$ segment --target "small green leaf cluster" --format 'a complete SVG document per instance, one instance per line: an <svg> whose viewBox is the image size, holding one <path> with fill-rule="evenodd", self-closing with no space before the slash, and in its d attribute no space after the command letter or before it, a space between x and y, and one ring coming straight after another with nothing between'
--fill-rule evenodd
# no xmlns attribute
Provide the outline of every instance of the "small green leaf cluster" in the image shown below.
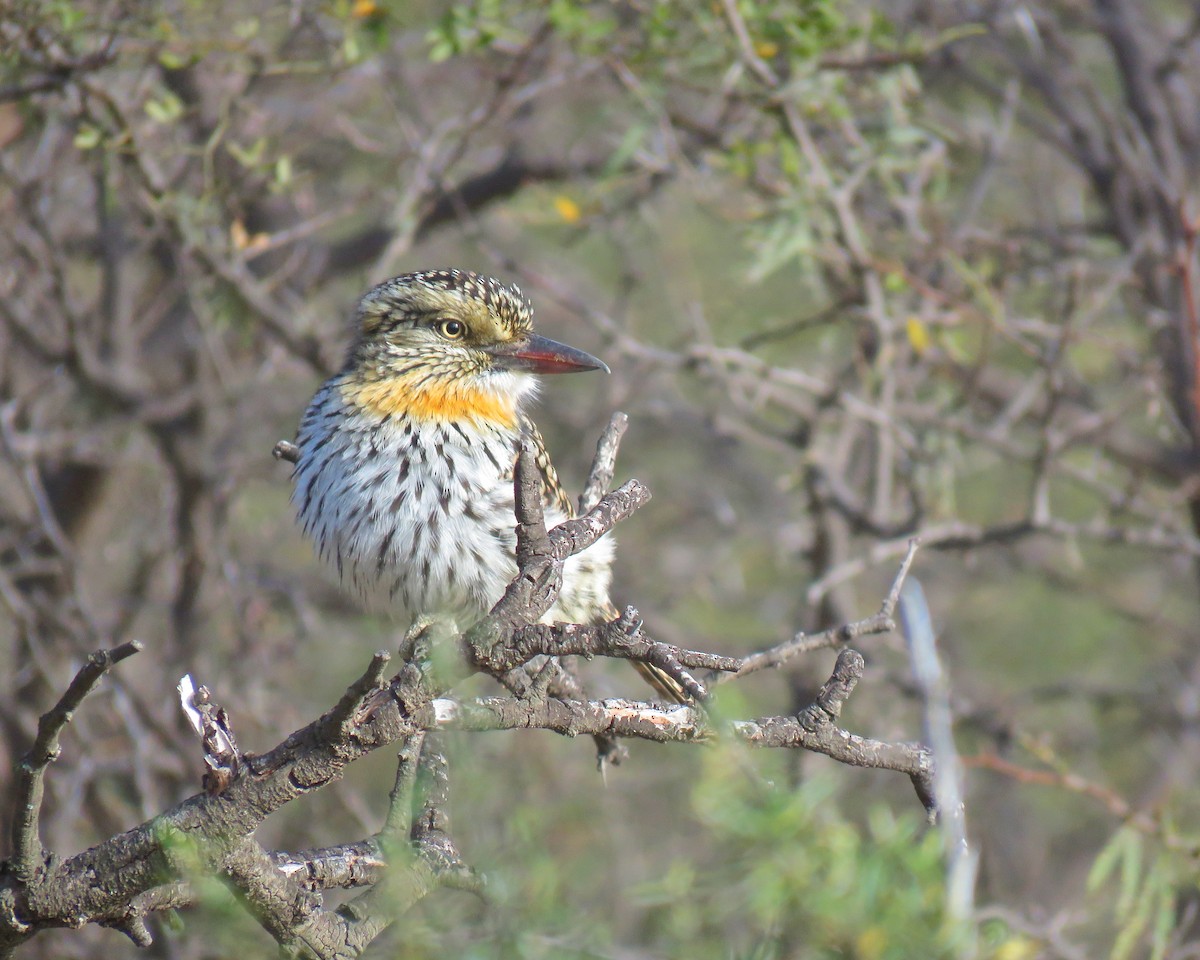
<svg viewBox="0 0 1200 960"><path fill-rule="evenodd" d="M1113 897L1112 917L1114 928L1110 960L1127 960L1132 957L1146 955L1152 960L1160 960L1167 956L1178 919L1180 892L1196 884L1196 872L1193 854L1157 845L1147 834L1127 825L1116 832L1097 858L1088 877L1087 890L1094 899Z"/></svg>
<svg viewBox="0 0 1200 960"><path fill-rule="evenodd" d="M939 835L925 827L918 811L898 814L883 802L870 807L861 823L844 814L834 781L820 776L804 780L795 789L768 788L745 762L717 749L706 760L707 770L693 797L695 815L704 829L712 862L704 872L670 869L657 889L665 894L670 883L670 923L675 935L688 938L687 955L769 958L810 958L859 957L873 960L954 957L968 941L972 931L949 920L945 911L944 873ZM734 953L713 948L721 943L734 948Z"/></svg>

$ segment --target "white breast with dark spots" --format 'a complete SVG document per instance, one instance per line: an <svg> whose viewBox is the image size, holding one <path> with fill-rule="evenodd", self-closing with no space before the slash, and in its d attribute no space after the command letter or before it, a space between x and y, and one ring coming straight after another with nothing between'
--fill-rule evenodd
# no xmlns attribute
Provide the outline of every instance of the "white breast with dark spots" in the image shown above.
<svg viewBox="0 0 1200 960"><path fill-rule="evenodd" d="M406 623L421 615L452 616L462 628L480 618L499 598L515 574L512 469L518 433L490 425L426 423L419 428L399 416L381 420L346 414L339 391L328 387L319 392L303 419L297 440L301 455L294 474L293 498L304 533L312 539L320 556L335 567L343 584L372 609L391 611ZM613 544L602 541L566 565L563 594L546 619L594 620L605 605ZM545 518L551 526L564 518L552 507Z"/></svg>

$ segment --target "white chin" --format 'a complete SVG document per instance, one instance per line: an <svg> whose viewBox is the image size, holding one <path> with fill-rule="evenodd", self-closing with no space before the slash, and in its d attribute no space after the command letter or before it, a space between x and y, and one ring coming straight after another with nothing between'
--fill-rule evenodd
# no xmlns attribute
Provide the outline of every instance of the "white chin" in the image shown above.
<svg viewBox="0 0 1200 960"><path fill-rule="evenodd" d="M516 397L518 403L527 400L532 400L536 395L539 388L538 380L533 374L517 371L492 371L486 377L486 388L497 393Z"/></svg>

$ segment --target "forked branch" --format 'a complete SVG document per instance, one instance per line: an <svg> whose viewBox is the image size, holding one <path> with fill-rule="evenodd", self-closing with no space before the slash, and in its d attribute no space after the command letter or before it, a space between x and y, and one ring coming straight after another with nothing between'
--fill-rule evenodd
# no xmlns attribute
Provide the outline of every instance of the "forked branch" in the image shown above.
<svg viewBox="0 0 1200 960"><path fill-rule="evenodd" d="M729 735L751 746L807 749L851 765L900 771L911 777L927 807L934 805L933 759L922 744L881 742L851 734L837 723L866 666L861 655L845 646L851 640L890 630L898 596L918 547L914 540L877 615L739 659L665 644L647 637L635 608L605 624L540 624L556 598L564 559L586 548L649 500L649 490L634 480L606 494L623 422L615 418L600 446L583 502L587 512L548 531L542 512L540 484L529 447L522 449L516 470L519 573L486 619L466 633L443 638L467 654L467 666L506 680L542 656L552 665L568 654L641 660L690 678L686 670L706 671L709 682L739 678L817 649L842 646L834 670L812 703L795 716L769 716L717 726L700 705L662 705L627 699L590 700L574 676L541 668L526 676L515 696L456 700L448 696L448 682L424 655L414 655L390 681L384 675L391 655L379 652L329 712L261 755L240 754L228 718L204 688L181 688L184 708L202 740L207 789L143 824L60 863L42 848L37 827L45 771L58 753L61 729L106 670L138 649L133 643L94 655L41 723L33 747L22 765L12 835L13 857L0 872L0 957L45 928L96 923L119 928L140 945L149 944L148 914L193 903L197 895L188 877L197 869L219 877L280 944L297 956L355 958L410 906L441 885L477 890L480 880L464 863L453 841L447 809L450 781L445 759L429 736L440 729L479 731L527 728L594 737L604 745L634 738L662 742L704 742ZM267 852L253 836L265 818L285 805L337 781L348 764L391 743L399 745L398 767L387 816L377 835L315 852ZM325 908L320 891L336 887L367 887L337 911ZM708 690L692 680L698 700Z"/></svg>

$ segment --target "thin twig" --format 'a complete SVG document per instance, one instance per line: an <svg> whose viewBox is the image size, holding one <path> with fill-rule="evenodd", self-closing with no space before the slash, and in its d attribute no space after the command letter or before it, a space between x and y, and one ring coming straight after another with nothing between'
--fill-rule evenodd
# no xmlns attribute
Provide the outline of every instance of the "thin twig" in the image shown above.
<svg viewBox="0 0 1200 960"><path fill-rule="evenodd" d="M800 655L822 649L837 647L851 642L859 637L895 631L893 616L905 581L920 545L920 540L913 538L908 541L908 549L879 612L862 620L838 626L816 634L799 633L791 640L743 658L740 667L734 672L711 675L707 678L709 683L721 683L769 668L775 668Z"/></svg>
<svg viewBox="0 0 1200 960"><path fill-rule="evenodd" d="M798 714L797 718L802 725L809 729L814 729L821 724L835 720L840 716L843 707L865 672L865 660L859 652L851 649L844 649L839 654L830 677L822 686L813 702Z"/></svg>
<svg viewBox="0 0 1200 960"><path fill-rule="evenodd" d="M336 726L340 735L344 736L353 730L363 709L374 696L387 687L384 677L387 666L391 659L391 653L382 650L375 653L366 670L344 693L335 706L325 718L325 722Z"/></svg>
<svg viewBox="0 0 1200 960"><path fill-rule="evenodd" d="M516 556L518 567L523 571L539 558L547 558L552 555L544 516L541 479L536 463L536 453L533 441L523 437L515 467L514 490L516 520Z"/></svg>
<svg viewBox="0 0 1200 960"><path fill-rule="evenodd" d="M177 686L183 711L193 729L201 739L207 769L204 778L205 789L211 795L222 794L240 773L242 756L235 739L229 719L224 710L214 701L208 688L202 685L198 689L189 674L185 674Z"/></svg>
<svg viewBox="0 0 1200 960"><path fill-rule="evenodd" d="M34 882L45 860L45 852L40 840L39 823L44 791L44 777L49 766L60 755L60 735L85 697L93 691L103 676L115 665L142 650L142 645L135 640L111 649L95 651L75 676L63 695L53 708L39 719L38 731L32 747L19 764L14 820L11 833L13 856L11 862L13 874L23 883Z"/></svg>
<svg viewBox="0 0 1200 960"><path fill-rule="evenodd" d="M651 492L646 485L635 479L627 481L616 490L607 494L585 515L559 524L549 534L553 556L559 560L582 552L651 499Z"/></svg>
<svg viewBox="0 0 1200 960"><path fill-rule="evenodd" d="M389 794L389 807L384 824L379 833L380 840L385 843L406 839L412 829L414 792L417 780L418 766L425 737L423 731L412 735L404 741L398 754L397 770L392 788Z"/></svg>
<svg viewBox="0 0 1200 960"><path fill-rule="evenodd" d="M514 501L516 517L516 554L518 573L498 602L492 608L488 617L469 632L465 638L472 653L485 655L513 629L536 621L548 611L557 598L561 583L561 558L556 559L544 520L541 479L536 464L534 446L530 439L524 438L516 461L514 479Z"/></svg>
<svg viewBox="0 0 1200 960"><path fill-rule="evenodd" d="M450 788L449 769L444 750L440 746L430 750L430 742L437 744L441 737L434 735L426 744L420 756L420 773L424 789L424 800L420 814L416 817L411 830L411 841L419 856L433 867L441 884L459 889L478 891L482 890L482 878L466 864L450 836Z"/></svg>
<svg viewBox="0 0 1200 960"><path fill-rule="evenodd" d="M608 491L614 475L616 461L621 441L629 425L628 416L621 412L615 412L598 441L595 454L584 489L579 498L579 513L584 514L593 508Z"/></svg>
<svg viewBox="0 0 1200 960"><path fill-rule="evenodd" d="M559 656L607 657L659 664L667 662L686 668L724 673L737 671L744 662L742 658L729 657L680 647L654 640L639 627L632 632L628 628L628 618L624 615L618 619L604 623L587 625L570 623L532 624L518 630L502 655L508 659L501 661L504 669L510 669L542 655Z"/></svg>

